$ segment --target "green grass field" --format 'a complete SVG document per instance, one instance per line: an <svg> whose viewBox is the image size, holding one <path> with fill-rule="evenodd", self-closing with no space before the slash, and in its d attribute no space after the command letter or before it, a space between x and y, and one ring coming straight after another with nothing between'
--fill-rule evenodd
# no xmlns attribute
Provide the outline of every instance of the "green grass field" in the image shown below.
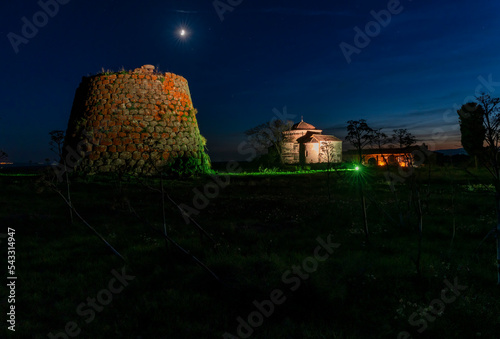
<svg viewBox="0 0 500 339"><path fill-rule="evenodd" d="M486 172L442 167L428 172L426 168L418 169L414 187L411 178L402 178L392 193L381 170L305 173L294 175L269 174L208 177L164 181L165 191L174 202L191 207L191 217L211 235L213 242L192 223L188 224L176 206L166 197L165 212L168 236L206 265L221 281L163 237L162 198L159 179L118 181L114 176L85 179L72 178L71 196L75 210L125 258L126 264L116 255L77 218L72 225L68 207L55 192L45 187L39 177L0 176L0 213L1 233L7 233L7 227L15 229L16 253L16 333L5 330L0 337L31 338L259 338L500 338L500 290L496 283L496 249L494 239L480 242L496 222L493 194ZM420 196L423 231L420 275L414 262L418 252L418 215L414 207L417 202L410 192L416 186ZM0 238L5 276L2 291L3 328L7 328L7 238ZM366 244L358 182L361 175L366 199L370 243ZM445 281L460 288L452 292ZM58 184L64 194L67 186ZM328 242L338 244L330 247L323 245Z"/></svg>

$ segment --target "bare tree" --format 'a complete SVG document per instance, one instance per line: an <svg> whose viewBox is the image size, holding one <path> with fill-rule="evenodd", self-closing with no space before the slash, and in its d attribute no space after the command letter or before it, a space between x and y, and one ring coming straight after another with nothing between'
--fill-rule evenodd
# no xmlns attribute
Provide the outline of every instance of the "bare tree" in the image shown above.
<svg viewBox="0 0 500 339"><path fill-rule="evenodd" d="M345 139L357 150L359 163L361 164L363 161L363 156L362 152L364 148L372 143L373 136L374 130L366 124L366 120L361 119L359 120L351 120L347 122L348 124L347 128L348 134Z"/></svg>
<svg viewBox="0 0 500 339"><path fill-rule="evenodd" d="M498 160L498 153L500 145L500 98L493 98L488 94L483 94L476 98L483 111L483 122L486 132L484 135L484 141L486 144L484 151L479 154L483 161L495 180L495 186L500 194L500 168Z"/></svg>
<svg viewBox="0 0 500 339"><path fill-rule="evenodd" d="M5 160L8 158L8 154L2 150L0 150L0 161Z"/></svg>
<svg viewBox="0 0 500 339"><path fill-rule="evenodd" d="M283 164L283 145L284 139L283 132L291 129L293 122L276 119L274 119L269 122L261 124L246 131L245 134L249 137L249 141L258 152L263 152L271 147L278 153L280 164Z"/></svg>
<svg viewBox="0 0 500 339"><path fill-rule="evenodd" d="M397 143L401 149L408 149L415 144L417 140L415 136L410 132L406 129L395 129L393 130L394 134L392 136L393 142ZM412 166L413 161L412 160L412 156L410 152L409 151L404 154L405 161L407 166Z"/></svg>
<svg viewBox="0 0 500 339"><path fill-rule="evenodd" d="M409 147L415 144L417 140L415 136L413 136L411 132L410 132L406 129L394 129L393 132L394 132L392 136L393 141L397 143L401 149L402 148Z"/></svg>
<svg viewBox="0 0 500 339"><path fill-rule="evenodd" d="M2 150L0 148L0 161L5 160L8 158L8 154Z"/></svg>
<svg viewBox="0 0 500 339"><path fill-rule="evenodd" d="M382 133L382 129L378 129L373 131L373 135L371 139L371 143L372 147L376 147L379 150L386 165L387 166L389 165L388 160L384 155L382 150L384 146L385 146L392 143L394 139L390 137L388 137L383 131Z"/></svg>
<svg viewBox="0 0 500 339"><path fill-rule="evenodd" d="M366 124L366 120L362 119L357 121L353 120L348 121L348 127L347 125L348 134L345 139L352 144L356 148L359 158L359 163L363 164L363 150L366 146L370 145L373 141L374 130ZM365 237L367 245L370 244L369 237L369 232L366 207L366 201L364 189L363 176L359 168L357 168L356 175L360 197Z"/></svg>
<svg viewBox="0 0 500 339"><path fill-rule="evenodd" d="M63 148L65 136L65 132L60 130L54 130L48 133L51 137L51 141L49 143L50 147L51 145L51 150L59 156L59 160L58 161L64 165L64 172L66 176L67 194L67 202L69 206L71 223L73 224L74 221L73 216L73 208L71 198L70 187L68 173L66 160L63 157Z"/></svg>
<svg viewBox="0 0 500 339"><path fill-rule="evenodd" d="M331 174L332 164L335 162L336 158L336 151L335 146L333 143L329 142L320 142L320 150L319 157L326 162L327 166L327 179L328 199L330 203L331 201Z"/></svg>
<svg viewBox="0 0 500 339"><path fill-rule="evenodd" d="M337 153L335 147L334 143L322 141L321 143L320 141L319 153L319 157L321 160L327 164L327 169L329 169L333 166L330 166L335 162Z"/></svg>
<svg viewBox="0 0 500 339"><path fill-rule="evenodd" d="M58 130L54 130L48 133L51 137L51 142L50 140L49 144L51 147L51 151L52 151L59 156L58 162L62 160L62 153L65 135L64 131Z"/></svg>

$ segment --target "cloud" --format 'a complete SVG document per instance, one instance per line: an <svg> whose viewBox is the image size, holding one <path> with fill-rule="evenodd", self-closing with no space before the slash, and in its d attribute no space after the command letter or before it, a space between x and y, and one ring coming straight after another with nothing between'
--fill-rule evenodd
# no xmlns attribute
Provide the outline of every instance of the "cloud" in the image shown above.
<svg viewBox="0 0 500 339"><path fill-rule="evenodd" d="M442 115L447 109L448 108L438 107L440 108L435 108L423 110L413 110L403 115L407 116L411 116L422 117L433 116Z"/></svg>
<svg viewBox="0 0 500 339"><path fill-rule="evenodd" d="M392 135L394 129L408 129L408 131L415 135L418 141L434 144L453 143L460 143L460 133L458 123L441 121L436 123L436 119L430 119L428 120L423 120L406 122L402 120L399 120L389 123L374 120L370 125L374 129L382 128L382 131L389 135ZM323 130L323 134L329 134L334 135L343 140L347 134L346 128L347 124L339 124L341 123L329 126Z"/></svg>
<svg viewBox="0 0 500 339"><path fill-rule="evenodd" d="M178 13L189 14L197 14L200 12L198 11L185 10L173 9L175 10L170 10Z"/></svg>
<svg viewBox="0 0 500 339"><path fill-rule="evenodd" d="M258 10L260 12L277 14L275 13L284 14L304 16L331 16L340 17L338 16L348 17L353 16L353 12L346 10L340 10L336 11L332 10L310 10L294 8L274 7L276 8L270 8L266 9Z"/></svg>

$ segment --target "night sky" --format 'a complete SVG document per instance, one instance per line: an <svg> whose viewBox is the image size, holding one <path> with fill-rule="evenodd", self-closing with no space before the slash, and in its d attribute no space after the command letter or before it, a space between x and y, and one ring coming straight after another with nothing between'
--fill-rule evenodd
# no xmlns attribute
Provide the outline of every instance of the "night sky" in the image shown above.
<svg viewBox="0 0 500 339"><path fill-rule="evenodd" d="M216 11L213 0L135 1L59 0L57 12L52 5L52 16L41 14L43 2L52 3L56 0L17 0L1 2L2 69L0 123L0 148L6 151L14 162L39 162L55 156L49 151L50 130L66 130L75 92L83 76L96 74L104 70L134 69L146 64L156 65L161 71L181 75L188 79L201 133L208 139L208 151L213 161L238 160L246 157L238 153L238 145L245 140L244 131L254 126L272 120L275 108L297 122L303 115L305 121L343 139L347 120L365 118L373 128L407 128L434 149L460 148L456 109L479 89L500 97L500 3L496 1L400 1L324 1L220 0ZM38 33L24 29L30 38L23 37L23 26L35 20L39 23ZM371 28L369 42L358 36L356 48L355 36ZM374 14L379 12L382 25L375 23ZM351 54L342 52L343 47L350 45ZM178 34L183 27L189 33L183 37Z"/></svg>

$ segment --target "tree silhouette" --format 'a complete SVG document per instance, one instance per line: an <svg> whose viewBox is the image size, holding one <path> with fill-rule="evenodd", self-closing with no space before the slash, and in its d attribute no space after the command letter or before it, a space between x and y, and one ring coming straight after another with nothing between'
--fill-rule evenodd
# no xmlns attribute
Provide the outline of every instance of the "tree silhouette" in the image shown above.
<svg viewBox="0 0 500 339"><path fill-rule="evenodd" d="M51 150L59 156L59 163L63 164L64 168L64 172L66 181L67 191L67 202L69 206L70 216L72 225L74 221L73 218L73 208L71 199L70 184L68 174L68 170L66 160L64 159L62 154L65 136L65 132L60 130L54 130L48 133L51 137L51 141L49 143L50 147L51 145Z"/></svg>
<svg viewBox="0 0 500 339"><path fill-rule="evenodd" d="M372 146L376 146L378 150L379 150L386 165L388 166L388 159L386 159L385 155L384 155L382 150L385 145L390 144L393 142L393 138L389 137L385 133L381 131L383 129L373 130L373 135L371 141Z"/></svg>
<svg viewBox="0 0 500 339"><path fill-rule="evenodd" d="M485 118L485 113L483 107L477 103L471 102L462 106L457 112L459 115L459 121L461 136L461 142L466 152L475 158L476 169L478 165L478 159L484 151L484 144L486 133L486 129L483 123Z"/></svg>
<svg viewBox="0 0 500 339"><path fill-rule="evenodd" d="M283 156L282 156L284 137L283 132L291 129L293 122L276 119L274 119L269 122L261 124L246 131L245 134L249 137L249 141L258 152L262 152L272 147L278 153L280 164L283 164Z"/></svg>
<svg viewBox="0 0 500 339"><path fill-rule="evenodd" d="M0 148L0 161L6 160L8 158L8 154L2 150Z"/></svg>
<svg viewBox="0 0 500 339"><path fill-rule="evenodd" d="M328 197L328 201L331 202L331 176L330 178L331 173L332 165L335 161L337 157L337 154L336 149L334 144L329 142L320 142L320 148L319 158L320 158L322 162L326 162L327 168L327 181Z"/></svg>
<svg viewBox="0 0 500 339"><path fill-rule="evenodd" d="M413 136L411 132L410 132L406 129L394 129L393 132L392 138L393 142L397 143L401 149L409 148L416 143L417 140L415 136ZM409 152L409 149L408 152L404 152L404 160L407 166L411 166L413 162L413 160L412 156Z"/></svg>
<svg viewBox="0 0 500 339"><path fill-rule="evenodd" d="M497 220L496 228L492 229L489 234L496 236L497 250L497 282L500 286L500 166L498 157L499 153L500 139L500 98L493 98L488 94L484 93L476 98L477 102L471 105L467 105L457 112L459 114L461 127L462 139L466 143L462 145L470 149L470 154L478 157L489 172L491 174L496 192L495 196ZM478 125L481 121L483 128Z"/></svg>
<svg viewBox="0 0 500 339"><path fill-rule="evenodd" d="M61 162L62 160L62 154L65 135L65 132L60 130L54 130L50 132L49 133L51 137L51 141L49 143L50 147L51 145L51 150L59 156L59 157L58 161Z"/></svg>
<svg viewBox="0 0 500 339"><path fill-rule="evenodd" d="M357 150L360 165L363 161L362 152L364 148L368 145L372 143L374 132L372 128L367 125L366 120L362 119L358 120L349 120L347 128L348 134L345 139L347 141Z"/></svg>
<svg viewBox="0 0 500 339"><path fill-rule="evenodd" d="M350 142L357 150L359 158L359 163L362 164L363 160L362 152L366 146L372 144L375 131L367 125L366 120L362 119L358 120L350 120L347 127L348 133L346 137L346 141ZM369 233L367 216L366 201L363 185L364 178L360 173L360 171L356 171L357 174L355 175L360 196L361 210L363 217L364 230L366 242L369 245Z"/></svg>
<svg viewBox="0 0 500 339"><path fill-rule="evenodd" d="M404 148L409 147L415 144L417 140L415 136L414 137L410 131L409 133L407 129L394 129L393 132L394 132L392 136L393 141L397 143L398 144L400 148Z"/></svg>

